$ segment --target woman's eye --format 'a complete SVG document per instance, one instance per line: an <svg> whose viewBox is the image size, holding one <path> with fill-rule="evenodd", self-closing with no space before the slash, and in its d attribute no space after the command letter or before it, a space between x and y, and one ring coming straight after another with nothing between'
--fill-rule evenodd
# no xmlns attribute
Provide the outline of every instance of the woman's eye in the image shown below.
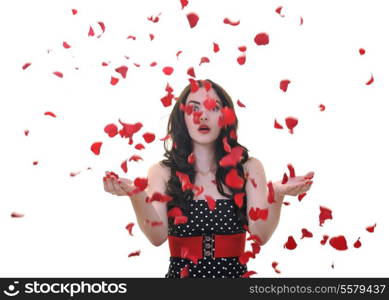
<svg viewBox="0 0 389 300"><path fill-rule="evenodd" d="M217 106L213 108L213 111L218 111L220 108Z"/></svg>
<svg viewBox="0 0 389 300"><path fill-rule="evenodd" d="M198 111L199 107L198 106L194 106L193 109L193 111Z"/></svg>

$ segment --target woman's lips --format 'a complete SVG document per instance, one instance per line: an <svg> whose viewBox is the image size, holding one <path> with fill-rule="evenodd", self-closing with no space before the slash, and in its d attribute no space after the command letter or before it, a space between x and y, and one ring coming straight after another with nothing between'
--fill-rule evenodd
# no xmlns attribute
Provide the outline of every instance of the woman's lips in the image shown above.
<svg viewBox="0 0 389 300"><path fill-rule="evenodd" d="M201 125L198 130L199 130L200 133L205 134L206 134L210 132L210 128L209 127L205 125Z"/></svg>

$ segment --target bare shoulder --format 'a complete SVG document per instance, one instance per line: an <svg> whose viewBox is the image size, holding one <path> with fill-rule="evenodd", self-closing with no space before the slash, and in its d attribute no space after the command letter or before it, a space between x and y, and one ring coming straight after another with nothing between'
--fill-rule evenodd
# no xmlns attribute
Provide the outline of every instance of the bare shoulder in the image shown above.
<svg viewBox="0 0 389 300"><path fill-rule="evenodd" d="M243 167L245 172L255 172L262 171L264 168L262 162L258 159L254 157L249 157L249 159L244 163Z"/></svg>
<svg viewBox="0 0 389 300"><path fill-rule="evenodd" d="M159 178L165 179L163 180L167 182L170 176L170 169L161 162L156 162L150 166L148 173L148 177Z"/></svg>

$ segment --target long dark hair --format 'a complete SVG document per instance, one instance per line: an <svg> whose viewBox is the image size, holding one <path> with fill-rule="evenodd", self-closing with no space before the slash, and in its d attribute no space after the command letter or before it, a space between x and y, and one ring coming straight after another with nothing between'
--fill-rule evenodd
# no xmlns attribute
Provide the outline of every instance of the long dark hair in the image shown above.
<svg viewBox="0 0 389 300"><path fill-rule="evenodd" d="M164 144L165 152L164 157L167 159L161 160L163 164L170 168L171 174L170 178L167 184L167 194L174 198L168 204L168 210L174 207L180 207L186 216L187 215L189 205L189 201L193 200L194 194L193 190L187 190L183 191L181 183L176 174L176 170L189 176L191 183L194 183L195 177L195 170L193 164L188 163L188 156L192 153L193 149L192 141L185 123L184 113L180 108L180 104L186 104L187 98L191 90L190 83L181 93L176 102L170 115L166 132L170 135L170 139L165 140ZM248 159L248 149L238 143L237 138L238 120L236 119L235 124L222 127L218 138L215 143L215 158L218 166L215 177L217 188L220 194L232 200L235 194L245 192L246 181L246 177L244 173L243 165ZM243 149L242 160L234 167L237 169L238 175L244 179L244 183L242 189L228 188L232 191L232 195L225 192L222 185L228 172L232 167L221 167L218 162L229 153L224 150L223 141L223 137L227 137L227 141L231 148L239 146ZM234 105L230 97L222 87L210 80L206 79L214 90L220 99L224 108L226 106L234 109ZM247 205L246 195L245 194L242 207L240 208L234 203L234 208L242 225L248 225L246 209ZM197 80L198 87L203 87L203 80Z"/></svg>

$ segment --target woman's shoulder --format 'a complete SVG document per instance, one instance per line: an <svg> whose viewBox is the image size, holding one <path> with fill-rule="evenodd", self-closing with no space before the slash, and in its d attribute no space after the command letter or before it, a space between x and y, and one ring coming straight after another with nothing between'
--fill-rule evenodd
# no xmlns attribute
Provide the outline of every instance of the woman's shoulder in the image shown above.
<svg viewBox="0 0 389 300"><path fill-rule="evenodd" d="M166 179L168 179L170 175L170 168L163 164L162 161L158 161L160 162L156 162L150 166L149 171L149 175L158 176L160 176Z"/></svg>
<svg viewBox="0 0 389 300"><path fill-rule="evenodd" d="M253 157L249 157L247 161L243 164L243 167L245 171L256 170L254 169L262 168L263 170L263 165L261 161L257 158Z"/></svg>

